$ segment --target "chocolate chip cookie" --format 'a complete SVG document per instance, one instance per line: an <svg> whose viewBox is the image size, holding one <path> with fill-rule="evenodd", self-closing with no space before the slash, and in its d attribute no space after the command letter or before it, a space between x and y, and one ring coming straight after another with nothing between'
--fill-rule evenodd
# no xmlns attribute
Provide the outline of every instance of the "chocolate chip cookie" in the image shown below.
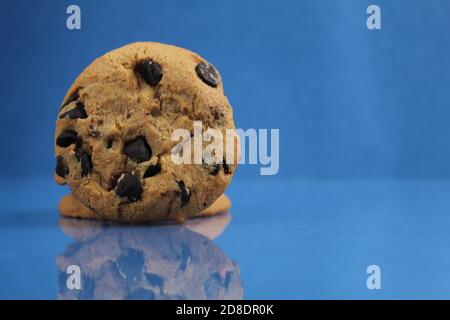
<svg viewBox="0 0 450 320"><path fill-rule="evenodd" d="M65 196L60 200L59 207L60 214L65 217L75 218L94 219L99 219L98 215L92 210L85 206L74 196L74 195L70 194ZM217 199L213 202L211 206L190 217L204 217L216 215L225 212L229 210L231 206L231 202L229 198L224 194ZM178 222L184 222L183 220Z"/></svg>
<svg viewBox="0 0 450 320"><path fill-rule="evenodd" d="M220 75L214 66L193 52L173 46L157 43L140 43L127 45L112 51L95 60L79 75L67 93L58 113L55 136L56 175L58 183L68 185L76 197L100 218L126 222L140 222L171 219L182 220L207 208L224 192L236 169L237 156L232 156L233 162L225 161L225 154L228 150L223 141L224 161L212 164L177 164L172 160L171 151L179 142L172 139L174 129L185 129L194 137L194 122L201 121L204 131L208 128L217 129L225 136L227 129L235 129L232 109L225 95ZM239 148L236 138L234 152Z"/></svg>

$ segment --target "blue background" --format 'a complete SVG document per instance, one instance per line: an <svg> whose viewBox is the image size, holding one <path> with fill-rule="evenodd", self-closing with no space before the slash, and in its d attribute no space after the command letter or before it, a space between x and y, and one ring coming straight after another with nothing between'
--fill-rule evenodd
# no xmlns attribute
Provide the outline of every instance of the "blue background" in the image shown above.
<svg viewBox="0 0 450 320"><path fill-rule="evenodd" d="M158 41L189 48L214 63L222 74L227 94L234 108L237 125L241 128L280 128L281 156L280 176L319 178L365 178L388 177L415 178L446 178L450 176L450 129L449 86L450 80L449 1L375 1L382 9L382 31L371 31L366 28L366 7L374 1L353 0L285 1L281 4L274 1L130 1L77 1L82 13L82 30L69 31L66 27L66 9L71 1L1 1L0 35L3 42L0 61L2 98L0 106L2 123L0 141L3 150L0 165L0 175L50 175L53 170L53 129L58 107L73 80L92 60L110 50L135 41ZM257 167L241 169L240 176L253 176L258 173Z"/></svg>
<svg viewBox="0 0 450 320"><path fill-rule="evenodd" d="M0 168L0 298L55 298L57 290L55 259L71 241L57 227L57 202L68 191L51 182L54 168L53 143L54 125L61 100L75 77L96 57L110 50L135 41L158 41L192 49L216 65L222 75L227 95L234 108L237 126L241 128L280 128L280 173L274 177L260 176L258 166L243 165L239 169L228 192L233 202L233 223L216 242L240 265L246 298L450 298L450 259L447 248L450 225L450 106L450 19L450 1L371 1L357 0L265 1L135 1L20 1L3 0L0 5L0 36L2 43L0 54L0 143L1 147ZM365 286L365 267L378 263L384 271L383 291L368 291ZM382 9L382 29L374 32L366 28L366 7L374 2ZM71 31L66 28L66 9L69 4L79 4L82 15L82 29Z"/></svg>

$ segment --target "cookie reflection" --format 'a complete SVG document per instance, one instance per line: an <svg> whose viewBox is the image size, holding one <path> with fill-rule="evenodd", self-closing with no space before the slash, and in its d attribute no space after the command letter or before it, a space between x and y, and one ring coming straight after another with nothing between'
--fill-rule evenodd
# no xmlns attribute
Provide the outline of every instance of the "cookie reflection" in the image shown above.
<svg viewBox="0 0 450 320"><path fill-rule="evenodd" d="M98 221L79 220L62 217L59 224L65 233L74 238L75 242L69 245L63 254L57 257L57 266L59 273L59 299L243 299L243 290L238 267L212 240L224 230L230 219L230 215L227 213L208 218L194 219L182 225L150 226L126 226L108 225ZM67 284L68 275L65 270L71 265L79 266L81 273L81 289L68 289Z"/></svg>

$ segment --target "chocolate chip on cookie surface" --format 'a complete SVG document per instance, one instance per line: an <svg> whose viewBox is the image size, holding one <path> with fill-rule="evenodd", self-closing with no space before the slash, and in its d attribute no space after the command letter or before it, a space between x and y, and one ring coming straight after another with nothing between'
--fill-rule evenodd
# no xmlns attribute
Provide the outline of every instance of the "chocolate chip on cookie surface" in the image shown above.
<svg viewBox="0 0 450 320"><path fill-rule="evenodd" d="M80 172L82 177L89 175L93 167L91 156L89 152L85 150L81 147L77 147L75 151L75 156L78 161L80 165Z"/></svg>
<svg viewBox="0 0 450 320"><path fill-rule="evenodd" d="M67 117L71 119L75 119L79 118L83 119L87 118L87 116L84 105L82 102L77 102L76 106L72 109L68 111L61 114L60 117L61 119Z"/></svg>
<svg viewBox="0 0 450 320"><path fill-rule="evenodd" d="M139 62L136 66L136 70L149 86L156 86L160 81L162 79L163 73L160 65L157 63L150 60L145 60L141 62Z"/></svg>
<svg viewBox="0 0 450 320"><path fill-rule="evenodd" d="M225 130L235 128L231 106L225 96L220 75L212 65L193 52L173 46L156 43L134 43L112 51L97 59L84 70L73 83L61 105L57 119L55 137L55 154L57 158L56 174L67 183L76 197L86 206L92 209L100 218L128 222L140 222L170 219L180 219L194 215L213 203L224 191L231 180L237 163L205 166L201 164L176 164L171 158L171 150L178 142L171 139L174 129L184 129L193 134L194 121L201 121L204 129L210 128L220 130L225 137Z"/></svg>
<svg viewBox="0 0 450 320"><path fill-rule="evenodd" d="M127 198L130 202L139 200L142 193L142 188L140 180L137 176L132 174L124 173L119 179L116 188L116 194L120 197Z"/></svg>
<svg viewBox="0 0 450 320"><path fill-rule="evenodd" d="M197 74L202 80L204 82L210 86L215 87L217 87L219 79L218 75L213 65L207 63L202 61L197 65L195 69Z"/></svg>
<svg viewBox="0 0 450 320"><path fill-rule="evenodd" d="M158 162L156 165L150 165L145 172L143 177L146 178L151 177L155 175L161 171L161 166Z"/></svg>
<svg viewBox="0 0 450 320"><path fill-rule="evenodd" d="M65 178L68 173L69 173L69 169L63 157L61 156L57 156L56 159L56 164L55 173L61 178Z"/></svg>
<svg viewBox="0 0 450 320"><path fill-rule="evenodd" d="M131 140L133 141L126 142L124 149L124 153L131 159L139 163L139 162L143 162L148 160L151 158L152 152L150 147L144 137L138 137L138 138Z"/></svg>
<svg viewBox="0 0 450 320"><path fill-rule="evenodd" d="M68 131L65 131L58 136L56 140L56 144L61 147L67 147L76 142L77 138L77 133L71 130L66 130Z"/></svg>

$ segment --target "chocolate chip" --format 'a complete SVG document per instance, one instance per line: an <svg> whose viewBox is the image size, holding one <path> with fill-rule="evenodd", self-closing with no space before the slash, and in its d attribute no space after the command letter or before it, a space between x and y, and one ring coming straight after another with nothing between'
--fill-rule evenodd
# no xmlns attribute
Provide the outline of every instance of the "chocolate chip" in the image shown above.
<svg viewBox="0 0 450 320"><path fill-rule="evenodd" d="M161 166L158 162L156 165L150 165L144 174L143 178L151 177L155 175L161 171Z"/></svg>
<svg viewBox="0 0 450 320"><path fill-rule="evenodd" d="M163 73L161 66L157 63L151 60L144 60L136 65L135 69L149 86L156 86L160 81L162 79Z"/></svg>
<svg viewBox="0 0 450 320"><path fill-rule="evenodd" d="M65 131L58 136L56 140L56 144L61 147L65 148L69 146L77 141L77 133L71 130L67 130L69 131Z"/></svg>
<svg viewBox="0 0 450 320"><path fill-rule="evenodd" d="M212 166L210 173L212 175L216 175L220 170L220 165L216 164Z"/></svg>
<svg viewBox="0 0 450 320"><path fill-rule="evenodd" d="M109 138L106 143L106 148L109 149L113 146L114 140L115 139Z"/></svg>
<svg viewBox="0 0 450 320"><path fill-rule="evenodd" d="M224 117L224 113L221 111L220 111L219 107L215 106L216 107L210 107L210 112L214 120L217 121L223 118Z"/></svg>
<svg viewBox="0 0 450 320"><path fill-rule="evenodd" d="M90 153L83 149L79 146L78 145L75 151L75 155L81 166L81 174L83 177L89 175L93 167L93 166Z"/></svg>
<svg viewBox="0 0 450 320"><path fill-rule="evenodd" d="M79 98L79 96L78 91L76 91L70 95L62 105L61 104L60 110L72 102L78 100Z"/></svg>
<svg viewBox="0 0 450 320"><path fill-rule="evenodd" d="M139 200L143 190L140 181L138 177L132 174L124 173L118 180L117 185L115 190L116 194L120 197L126 197L130 202Z"/></svg>
<svg viewBox="0 0 450 320"><path fill-rule="evenodd" d="M232 172L225 160L224 159L223 166L224 172L225 174L229 174L232 173Z"/></svg>
<svg viewBox="0 0 450 320"><path fill-rule="evenodd" d="M57 156L56 159L56 166L55 171L57 175L63 178L65 178L68 173L69 173L69 169L66 164L63 157L61 156Z"/></svg>
<svg viewBox="0 0 450 320"><path fill-rule="evenodd" d="M152 155L152 151L149 145L144 137L137 137L137 138L126 143L124 149L124 153L130 158L135 161L139 163L150 159Z"/></svg>
<svg viewBox="0 0 450 320"><path fill-rule="evenodd" d="M60 115L60 119L64 118L68 115L70 119L75 119L79 118L83 119L87 118L87 113L86 113L84 104L81 102L77 102L76 107Z"/></svg>
<svg viewBox="0 0 450 320"><path fill-rule="evenodd" d="M177 181L179 189L180 189L180 195L181 207L185 206L189 201L190 197L190 193L188 189L186 187L184 182L182 181Z"/></svg>
<svg viewBox="0 0 450 320"><path fill-rule="evenodd" d="M221 168L220 164L214 164L208 165L203 159L202 163L203 167L212 175L216 175L220 170Z"/></svg>
<svg viewBox="0 0 450 320"><path fill-rule="evenodd" d="M195 70L197 74L203 82L212 87L217 87L219 78L218 74L213 65L205 62L201 62L196 66Z"/></svg>

